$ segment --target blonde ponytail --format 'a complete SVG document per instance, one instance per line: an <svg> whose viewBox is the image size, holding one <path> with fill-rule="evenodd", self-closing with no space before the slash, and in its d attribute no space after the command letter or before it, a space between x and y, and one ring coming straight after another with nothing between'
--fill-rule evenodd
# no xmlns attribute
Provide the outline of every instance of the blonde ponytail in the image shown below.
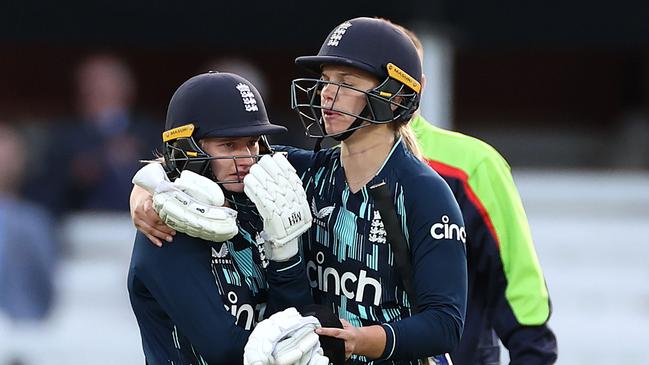
<svg viewBox="0 0 649 365"><path fill-rule="evenodd" d="M401 136L407 149L417 158L423 161L423 157L420 148L413 131L409 124L409 123L398 122L394 124L397 135Z"/></svg>

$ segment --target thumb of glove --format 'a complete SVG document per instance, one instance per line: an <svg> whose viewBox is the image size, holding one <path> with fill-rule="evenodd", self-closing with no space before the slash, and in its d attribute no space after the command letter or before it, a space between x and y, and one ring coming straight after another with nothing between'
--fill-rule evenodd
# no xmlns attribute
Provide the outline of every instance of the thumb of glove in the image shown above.
<svg viewBox="0 0 649 365"><path fill-rule="evenodd" d="M144 189L150 193L153 194L158 186L165 181L169 181L165 171L161 164L153 162L155 163L150 163L144 166L139 170L137 172L133 178L132 183Z"/></svg>

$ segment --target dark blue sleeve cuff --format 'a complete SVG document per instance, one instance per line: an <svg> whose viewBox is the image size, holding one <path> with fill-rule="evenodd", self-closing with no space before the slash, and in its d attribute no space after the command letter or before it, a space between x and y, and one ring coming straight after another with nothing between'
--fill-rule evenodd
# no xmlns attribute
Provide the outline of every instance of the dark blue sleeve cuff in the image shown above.
<svg viewBox="0 0 649 365"><path fill-rule="evenodd" d="M281 262L269 261L268 271L276 272L281 273L291 272L297 270L301 270L300 266L301 266L302 259L300 255L296 253L296 255L286 261Z"/></svg>
<svg viewBox="0 0 649 365"><path fill-rule="evenodd" d="M384 330L386 334L386 345L384 350L380 358L383 359L388 359L394 354L396 341L395 334L393 327L389 324L382 324L381 326Z"/></svg>

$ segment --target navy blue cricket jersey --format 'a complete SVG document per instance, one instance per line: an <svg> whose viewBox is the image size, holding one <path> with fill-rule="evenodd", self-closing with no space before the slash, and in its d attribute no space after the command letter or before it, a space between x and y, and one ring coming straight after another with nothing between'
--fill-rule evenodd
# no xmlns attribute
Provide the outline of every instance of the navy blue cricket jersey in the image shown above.
<svg viewBox="0 0 649 365"><path fill-rule="evenodd" d="M312 301L305 275L304 263L298 255L286 262L278 263L265 260L262 249L256 245L256 236L261 226L260 218L254 209L238 209L239 234L229 241L222 243L209 242L178 233L173 242L158 249L142 234L138 232L135 241L128 278L128 288L132 307L139 325L145 357L148 364L175 364L241 364L243 360L243 350L254 325L274 312L293 306L299 307Z"/></svg>
<svg viewBox="0 0 649 365"><path fill-rule="evenodd" d="M415 364L419 358L452 351L459 341L464 321L467 289L465 234L461 212L448 186L439 175L412 155L399 140L378 173L365 187L355 193L350 192L341 163L339 148L323 150L316 153L289 147L277 147L288 152L288 158L302 178L313 213L314 223L310 233L302 237L307 276L316 302L329 305L334 312L356 326L382 324L387 334L387 343L382 359L373 361L359 356L353 356L350 363L399 364ZM388 185L408 245L412 263L414 287L419 313L413 314L409 300L394 266L394 257L379 213L367 188L383 181Z"/></svg>

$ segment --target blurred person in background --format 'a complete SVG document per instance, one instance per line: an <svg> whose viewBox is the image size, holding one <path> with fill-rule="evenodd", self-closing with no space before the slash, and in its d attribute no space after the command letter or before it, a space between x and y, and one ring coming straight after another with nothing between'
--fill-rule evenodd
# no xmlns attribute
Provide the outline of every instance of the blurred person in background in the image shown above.
<svg viewBox="0 0 649 365"><path fill-rule="evenodd" d="M227 72L239 75L250 81L257 89L261 95L263 95L267 101L270 97L267 78L262 69L257 66L254 62L242 57L231 56L229 57L223 57L210 60L199 72L204 72L211 70L222 72Z"/></svg>
<svg viewBox="0 0 649 365"><path fill-rule="evenodd" d="M493 147L478 139L455 132L448 131L431 125L418 113L411 122L411 126L420 146L424 160L444 178L451 188L461 208L467 233L468 299L465 327L459 346L452 354L454 365L500 365L499 337L508 350L511 364L532 365L553 364L557 358L557 344L555 335L548 325L551 312L550 298L536 253L526 215L507 162ZM423 62L423 44L414 33L401 26L397 26L413 40Z"/></svg>
<svg viewBox="0 0 649 365"><path fill-rule="evenodd" d="M81 62L76 71L77 115L67 120L52 122L47 151L55 162L43 171L44 175L29 189L31 197L44 203L56 214L76 210L95 210L128 211L128 199L131 187L130 179L138 168L138 160L150 157L157 146L157 137L162 128L156 128L149 118L135 112L134 107L136 91L135 79L123 60L114 55L101 53L89 56ZM42 182L48 180L47 188L43 189Z"/></svg>
<svg viewBox="0 0 649 365"><path fill-rule="evenodd" d="M0 123L0 197L0 308L8 317L18 320L40 320L46 316L51 306L53 297L53 276L57 260L57 246L49 213L39 206L25 201L19 194L23 175L27 165L24 139L15 129L6 124Z"/></svg>
<svg viewBox="0 0 649 365"><path fill-rule="evenodd" d="M19 132L11 126L0 122L0 194L0 317L4 319L6 334L0 329L0 347L5 351L12 351L11 339L17 335L20 325L38 323L46 318L52 307L55 285L54 281L58 258L58 246L50 216L47 211L41 207L23 200L20 194L23 176L27 166L25 141ZM4 354L0 350L0 360ZM15 359L15 364L22 363Z"/></svg>

